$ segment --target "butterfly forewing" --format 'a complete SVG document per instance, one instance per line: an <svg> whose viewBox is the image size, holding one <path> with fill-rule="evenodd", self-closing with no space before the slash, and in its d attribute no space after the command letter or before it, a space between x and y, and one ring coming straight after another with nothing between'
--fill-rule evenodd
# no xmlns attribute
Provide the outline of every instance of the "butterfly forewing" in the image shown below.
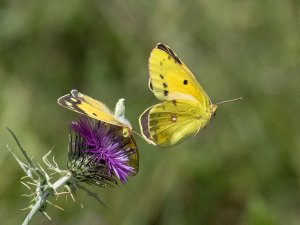
<svg viewBox="0 0 300 225"><path fill-rule="evenodd" d="M76 90L72 89L71 92L72 96L79 100L83 102L85 102L97 109L104 112L108 114L112 114L109 108L103 103L101 103L101 102L81 93Z"/></svg>
<svg viewBox="0 0 300 225"><path fill-rule="evenodd" d="M209 108L210 102L209 98L204 90L197 81L192 73L173 51L167 46L163 44L157 44L156 48L153 49L150 55L149 62L149 74L150 72L149 86L157 98L161 100L182 99L187 99L197 101L202 105Z"/></svg>
<svg viewBox="0 0 300 225"><path fill-rule="evenodd" d="M71 90L71 94L67 94L63 96L58 99L58 104L68 109L95 119L101 121L115 125L120 126L122 126L122 123L115 119L113 115L110 111L106 105L88 96L81 93L76 90Z"/></svg>

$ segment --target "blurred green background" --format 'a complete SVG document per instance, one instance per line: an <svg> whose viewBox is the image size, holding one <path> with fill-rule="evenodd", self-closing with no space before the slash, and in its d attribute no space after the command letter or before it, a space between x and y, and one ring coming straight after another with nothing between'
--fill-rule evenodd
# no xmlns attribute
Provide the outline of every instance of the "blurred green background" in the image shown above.
<svg viewBox="0 0 300 225"><path fill-rule="evenodd" d="M52 223L40 214L35 216L32 224L51 224L156 225L165 224L244 225L249 224L266 225L289 224L300 225L300 100L300 2L295 0L283 1L276 0L220 1L176 1L166 0L144 1L85 1L73 0L32 1L2 0L0 4L0 131L0 224L21 224L27 212L19 210L29 205L28 199L20 196L28 191L20 182L23 172L6 149L6 143L20 156L17 146L4 127L11 127L29 153L37 161L54 146L53 152L61 168L66 168L69 121L79 118L77 114L57 106L56 99L75 88L80 91L103 101L112 108L120 97L126 98L126 116L133 123L134 130L138 131L138 117L146 107L159 102L147 88L148 76L147 63L150 51L159 42L169 45L194 73L214 102L242 96L245 100L220 106L209 127L195 137L175 147L162 150L146 144L141 138L136 137L140 153L140 172L125 185L106 189L92 188L109 207L105 208L83 192L79 192L79 200L75 203L62 197L57 201L52 201L65 209L64 212L49 206L48 213L52 218Z"/></svg>

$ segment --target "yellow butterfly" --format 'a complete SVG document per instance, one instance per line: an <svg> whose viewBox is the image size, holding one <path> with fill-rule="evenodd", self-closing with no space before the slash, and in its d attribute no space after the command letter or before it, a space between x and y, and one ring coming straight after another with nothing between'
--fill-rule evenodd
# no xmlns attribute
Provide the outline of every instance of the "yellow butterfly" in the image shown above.
<svg viewBox="0 0 300 225"><path fill-rule="evenodd" d="M159 43L151 52L149 60L149 87L156 97L164 102L150 107L143 112L139 119L140 127L142 135L149 143L163 147L169 147L177 144L189 137L196 135L199 131L205 128L216 111L218 104L237 100L242 98L225 101L215 104L213 104L204 90L198 82L192 73L173 51L166 45Z"/></svg>
<svg viewBox="0 0 300 225"><path fill-rule="evenodd" d="M122 141L125 147L131 148L133 153L129 157L129 165L135 169L135 175L138 171L139 164L139 160L138 149L136 143L132 135L132 127L129 121L125 117L125 107L124 103L125 99L120 99L117 103L113 114L105 104L88 96L81 93L76 90L71 90L71 94L67 94L57 99L58 104L68 109L95 119L112 125L112 128L116 134L116 135L120 135L123 139Z"/></svg>

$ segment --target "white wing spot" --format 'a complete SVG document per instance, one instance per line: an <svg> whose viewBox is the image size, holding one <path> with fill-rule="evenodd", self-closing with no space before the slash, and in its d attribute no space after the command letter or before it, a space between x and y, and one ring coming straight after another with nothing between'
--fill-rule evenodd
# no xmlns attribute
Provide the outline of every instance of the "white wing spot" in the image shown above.
<svg viewBox="0 0 300 225"><path fill-rule="evenodd" d="M177 122L177 118L176 114L172 114L170 118L170 121L173 123Z"/></svg>
<svg viewBox="0 0 300 225"><path fill-rule="evenodd" d="M68 107L73 108L73 104L69 102L65 101L65 103Z"/></svg>

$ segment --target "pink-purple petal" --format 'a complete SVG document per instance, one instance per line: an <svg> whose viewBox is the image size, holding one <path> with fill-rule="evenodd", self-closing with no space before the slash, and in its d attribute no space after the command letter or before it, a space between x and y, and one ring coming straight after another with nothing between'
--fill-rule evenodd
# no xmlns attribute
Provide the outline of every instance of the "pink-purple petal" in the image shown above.
<svg viewBox="0 0 300 225"><path fill-rule="evenodd" d="M127 180L130 175L134 172L134 168L128 166L129 160L128 153L128 149L122 147L122 141L121 137L117 137L113 132L109 132L109 125L103 123L99 121L95 122L94 123L87 118L83 117L77 122L72 122L71 129L81 137L82 141L85 146L84 154L88 154L92 157L95 162L99 163L104 161L108 168L111 174L114 174L124 184Z"/></svg>

